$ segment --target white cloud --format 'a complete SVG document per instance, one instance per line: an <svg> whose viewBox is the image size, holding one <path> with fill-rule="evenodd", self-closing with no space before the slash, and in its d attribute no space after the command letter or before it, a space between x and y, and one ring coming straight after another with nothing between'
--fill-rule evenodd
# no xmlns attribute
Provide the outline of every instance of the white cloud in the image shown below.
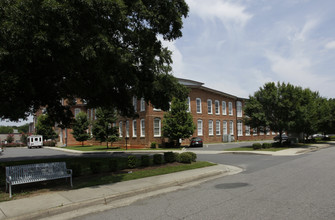
<svg viewBox="0 0 335 220"><path fill-rule="evenodd" d="M308 20L304 25L301 31L295 34L297 35L295 36L297 40L301 40L302 41L306 40L306 37L308 37L308 34L318 25L319 21L315 19L310 19L312 20Z"/></svg>
<svg viewBox="0 0 335 220"><path fill-rule="evenodd" d="M162 38L161 40L164 47L168 47L169 50L172 51L172 61L173 59L172 69L173 75L176 77L183 77L183 58L182 54L175 44L175 41L164 41Z"/></svg>
<svg viewBox="0 0 335 220"><path fill-rule="evenodd" d="M335 49L335 41L330 41L332 42L328 42L325 46L326 49Z"/></svg>
<svg viewBox="0 0 335 220"><path fill-rule="evenodd" d="M227 29L232 25L240 27L244 27L247 22L252 18L252 15L246 12L244 6L233 3L229 1L219 0L208 0L204 1L200 0L186 0L190 8L190 12L196 14L200 17L205 21L209 20L214 22L214 19L219 19L224 24Z"/></svg>

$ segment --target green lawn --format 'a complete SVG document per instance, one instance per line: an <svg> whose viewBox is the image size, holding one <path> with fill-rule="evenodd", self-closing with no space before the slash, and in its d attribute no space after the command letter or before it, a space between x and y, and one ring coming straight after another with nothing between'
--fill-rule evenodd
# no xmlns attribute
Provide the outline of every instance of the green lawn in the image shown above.
<svg viewBox="0 0 335 220"><path fill-rule="evenodd" d="M238 147L236 148L232 148L224 150L227 151L270 151L274 152L282 150L289 149L288 147L281 147L261 149L255 150L251 147Z"/></svg>
<svg viewBox="0 0 335 220"><path fill-rule="evenodd" d="M64 149L76 150L81 151L124 151L127 149L123 148L115 147L111 147L107 148L106 146L92 145L94 146L84 146L78 145L80 146L72 146L64 147ZM180 150L183 148L148 148L146 149L129 149L127 150L135 151L152 150Z"/></svg>

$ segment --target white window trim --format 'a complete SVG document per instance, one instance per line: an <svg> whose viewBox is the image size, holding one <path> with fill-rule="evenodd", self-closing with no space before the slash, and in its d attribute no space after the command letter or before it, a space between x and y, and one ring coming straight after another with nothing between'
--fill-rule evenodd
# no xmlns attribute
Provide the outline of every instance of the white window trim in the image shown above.
<svg viewBox="0 0 335 220"><path fill-rule="evenodd" d="M216 120L216 135L221 135L221 125L220 120Z"/></svg>
<svg viewBox="0 0 335 220"><path fill-rule="evenodd" d="M141 137L145 137L145 119L141 119L140 126L140 135Z"/></svg>
<svg viewBox="0 0 335 220"><path fill-rule="evenodd" d="M243 124L241 120L238 120L237 123L237 135L239 136L243 136Z"/></svg>
<svg viewBox="0 0 335 220"><path fill-rule="evenodd" d="M159 118L155 118L153 122L154 123L153 127L154 129L153 128L154 136L155 137L161 137L161 119ZM155 134L155 127L156 129L155 125L155 121L157 121L157 119L159 123L158 124L158 133L160 134Z"/></svg>
<svg viewBox="0 0 335 220"><path fill-rule="evenodd" d="M236 103L236 107L237 117L242 117L242 113L243 115L242 110L242 102L241 101L237 101Z"/></svg>
<svg viewBox="0 0 335 220"><path fill-rule="evenodd" d="M231 121L229 123L229 133L230 135L234 135L234 123L235 122Z"/></svg>
<svg viewBox="0 0 335 220"><path fill-rule="evenodd" d="M119 137L122 137L123 136L122 125L122 121L120 121L119 124Z"/></svg>
<svg viewBox="0 0 335 220"><path fill-rule="evenodd" d="M203 122L200 118L198 121L197 119L197 132L198 136L203 136ZM199 122L200 124L202 126L199 126Z"/></svg>
<svg viewBox="0 0 335 220"><path fill-rule="evenodd" d="M228 133L228 122L227 121L223 121L223 132L222 130L223 134L223 135L227 135Z"/></svg>
<svg viewBox="0 0 335 220"><path fill-rule="evenodd" d="M202 113L202 109L201 100L200 98L196 98L196 109L197 113L201 114ZM198 100L199 102L199 112L198 109Z"/></svg>
<svg viewBox="0 0 335 220"><path fill-rule="evenodd" d="M217 100L215 100L215 113L216 115L220 115L220 102Z"/></svg>
<svg viewBox="0 0 335 220"><path fill-rule="evenodd" d="M245 136L250 136L250 130L251 132L250 128L251 129L249 125L245 125ZM247 131L248 131L248 132L247 133Z"/></svg>
<svg viewBox="0 0 335 220"><path fill-rule="evenodd" d="M212 101L213 100L209 99L207 101L207 108L208 114L213 114L213 108Z"/></svg>
<svg viewBox="0 0 335 220"><path fill-rule="evenodd" d="M258 134L257 128L253 128L253 136L257 136Z"/></svg>
<svg viewBox="0 0 335 220"><path fill-rule="evenodd" d="M222 101L222 115L227 115L227 108L226 101Z"/></svg>
<svg viewBox="0 0 335 220"><path fill-rule="evenodd" d="M145 111L145 102L144 98L141 98L140 103L140 110L141 112Z"/></svg>
<svg viewBox="0 0 335 220"><path fill-rule="evenodd" d="M75 108L74 112L75 114L74 113L75 119L76 117L81 111L81 109L79 108Z"/></svg>
<svg viewBox="0 0 335 220"><path fill-rule="evenodd" d="M191 101L189 96L187 99L188 107L187 112L191 112Z"/></svg>
<svg viewBox="0 0 335 220"><path fill-rule="evenodd" d="M129 121L126 121L126 137L129 137L130 133L129 135Z"/></svg>
<svg viewBox="0 0 335 220"><path fill-rule="evenodd" d="M135 97L133 97L133 102L134 112L137 112L137 98Z"/></svg>
<svg viewBox="0 0 335 220"><path fill-rule="evenodd" d="M228 105L228 111L230 116L234 115L233 114L233 106L232 102L229 102Z"/></svg>
<svg viewBox="0 0 335 220"><path fill-rule="evenodd" d="M213 120L209 120L208 123L208 132L209 136L214 136L214 135Z"/></svg>
<svg viewBox="0 0 335 220"><path fill-rule="evenodd" d="M135 120L133 120L132 125L132 134L133 132L132 137L137 137L137 121Z"/></svg>

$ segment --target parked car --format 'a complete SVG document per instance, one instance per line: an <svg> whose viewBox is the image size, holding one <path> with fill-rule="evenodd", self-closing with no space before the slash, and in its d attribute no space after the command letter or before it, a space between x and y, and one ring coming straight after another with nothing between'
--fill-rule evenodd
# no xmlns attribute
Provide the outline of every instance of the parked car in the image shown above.
<svg viewBox="0 0 335 220"><path fill-rule="evenodd" d="M288 136L286 134L282 134L282 141L287 141L288 140ZM275 136L274 139L273 137L274 141L279 141L280 139L280 135Z"/></svg>
<svg viewBox="0 0 335 220"><path fill-rule="evenodd" d="M191 137L190 147L203 147L203 140L201 138L197 137L193 137L192 139Z"/></svg>

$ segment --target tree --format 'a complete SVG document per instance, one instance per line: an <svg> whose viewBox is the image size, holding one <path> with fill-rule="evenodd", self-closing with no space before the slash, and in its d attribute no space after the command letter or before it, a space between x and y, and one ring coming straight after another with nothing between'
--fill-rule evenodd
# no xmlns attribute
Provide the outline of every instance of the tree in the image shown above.
<svg viewBox="0 0 335 220"><path fill-rule="evenodd" d="M297 112L298 114L297 107L299 104L298 99L300 94L298 88L290 84L280 83L278 81L277 85L272 82L271 83L267 83L261 88L255 92L253 96L249 96L249 99L246 103L244 111L246 116L245 123L255 128L264 128L268 127L275 132L279 132L280 138L280 144L282 141L282 135L284 131L288 131L294 127L296 122Z"/></svg>
<svg viewBox="0 0 335 220"><path fill-rule="evenodd" d="M50 117L46 114L45 114L38 116L36 127L36 131L35 133L39 135L42 135L44 140L52 139L53 141L57 136L57 135L54 130L53 127L54 124L53 123L49 118Z"/></svg>
<svg viewBox="0 0 335 220"><path fill-rule="evenodd" d="M176 141L174 142L179 143L179 139L183 139L188 138L193 135L193 133L196 127L195 126L193 122L193 118L190 112L186 111L188 110L188 105L185 99L181 100L177 98L173 98L171 105L171 110L165 113L164 115L163 126L162 131L163 129L163 136L168 138L171 140Z"/></svg>
<svg viewBox="0 0 335 220"><path fill-rule="evenodd" d="M17 120L37 111L42 106L46 106L49 117L65 126L70 123L66 119L71 118L70 108L62 106L60 100L65 99L81 98L86 101L89 108L104 107L114 107L124 115L133 115L133 110L131 100L132 96L143 97L157 107L166 110L178 83L173 76L169 74L171 70L171 52L162 46L161 39L172 41L182 36L181 29L183 25L182 18L188 15L188 7L184 0L137 1L127 0L77 0L69 1L55 0L51 1L47 0L7 0L0 3L0 117Z"/></svg>
<svg viewBox="0 0 335 220"><path fill-rule="evenodd" d="M14 140L14 135L12 134L8 134L8 136L6 138L7 143L9 143L9 144L13 142Z"/></svg>
<svg viewBox="0 0 335 220"><path fill-rule="evenodd" d="M118 128L112 125L116 122L117 118L117 115L115 109L109 108L97 108L96 115L97 119L94 121L92 131L94 138L102 142L106 142L107 144L107 149L108 147L108 142L114 142L118 140L119 138L118 132Z"/></svg>
<svg viewBox="0 0 335 220"><path fill-rule="evenodd" d="M325 135L325 134L334 133L335 131L335 99L328 99L324 98L320 100L318 108L318 131L321 132Z"/></svg>
<svg viewBox="0 0 335 220"><path fill-rule="evenodd" d="M13 133L13 128L8 126L0 126L0 134L9 134Z"/></svg>
<svg viewBox="0 0 335 220"><path fill-rule="evenodd" d="M83 112L79 112L81 113L78 113L73 124L72 129L73 130L72 133L73 137L78 141L82 142L82 146L83 146L83 142L88 140L90 137L90 133L89 135L87 131L89 124L89 120L88 122L87 115Z"/></svg>

